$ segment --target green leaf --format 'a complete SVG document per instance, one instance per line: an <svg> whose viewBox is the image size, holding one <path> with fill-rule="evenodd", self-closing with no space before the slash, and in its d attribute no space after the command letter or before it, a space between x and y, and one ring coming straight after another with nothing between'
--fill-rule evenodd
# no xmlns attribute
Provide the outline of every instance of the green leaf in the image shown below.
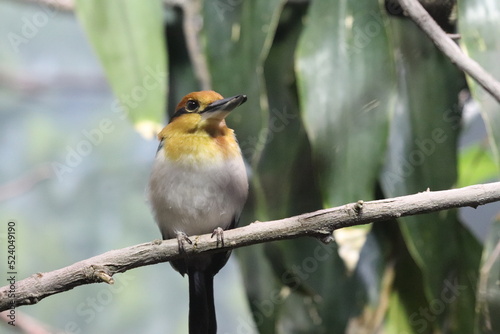
<svg viewBox="0 0 500 334"><path fill-rule="evenodd" d="M264 74L270 112L268 122L266 144L259 162L255 171L259 177L258 212L268 219L277 219L319 209L322 204L314 180L311 159L311 152L307 136L301 119L297 94L295 87L294 60L294 51L303 26L304 6L285 6L273 45L265 62ZM300 172L301 178L295 178Z"/></svg>
<svg viewBox="0 0 500 334"><path fill-rule="evenodd" d="M300 39L296 54L296 67L302 116L312 148L314 173L321 192L323 206L334 206L361 199L372 199L386 146L389 116L393 108L396 85L392 55L386 32L387 17L374 1L317 1L311 3L306 21L306 27ZM351 275L338 255L336 247L334 255L336 259L313 275L307 284L323 298L317 311L322 325L316 325L316 332L345 332L350 319L363 307L360 297L364 291L378 288L373 281L360 283ZM336 284L324 284L326 280ZM331 310L338 310L334 316ZM307 254L304 249L301 254Z"/></svg>
<svg viewBox="0 0 500 334"><path fill-rule="evenodd" d="M283 333L344 333L349 319L353 312L357 301L353 297L353 293L356 289L355 281L349 275L342 260L338 255L338 248L334 242L326 245L318 240L307 238L301 238L291 242L281 242L267 252L274 258L274 269L281 283L286 283L290 292L289 296L283 302L279 320L279 328L286 328ZM283 264L279 268L276 253L281 252L280 258Z"/></svg>
<svg viewBox="0 0 500 334"><path fill-rule="evenodd" d="M500 20L498 20L500 13L500 2L496 1L470 0L460 0L458 3L458 29L461 37L460 44L467 54L485 68L486 71L496 78L496 80L500 80L500 67L498 67L498 55L500 51L500 36L498 32L500 29ZM481 106L481 111L488 133L495 163L500 169L500 104L472 79L467 77L470 89L474 98L478 100Z"/></svg>
<svg viewBox="0 0 500 334"><path fill-rule="evenodd" d="M76 0L76 13L90 41L102 63L112 89L118 100L111 106L113 112L117 113L124 119L127 115L139 132L148 137L156 134L163 121L166 102L167 65L161 0L150 1L132 0L110 0L106 1L92 0Z"/></svg>
<svg viewBox="0 0 500 334"><path fill-rule="evenodd" d="M406 20L393 20L394 42L399 58L398 65L400 76L400 93L397 110L392 121L387 165L382 175L382 182L385 195L391 197L425 191L428 187L432 190L448 189L455 184L457 176L457 138L460 125L460 112L458 108L458 93L464 86L463 74L440 53L430 41L413 23ZM400 227L410 253L422 272L425 294L432 317L426 320L428 326L442 330L446 329L453 333L472 333L475 278L471 274L477 270L480 251L480 246L459 221L455 210L409 217L401 219ZM465 286L465 290L445 300L450 287ZM466 249L466 255L456 257Z"/></svg>
<svg viewBox="0 0 500 334"><path fill-rule="evenodd" d="M389 307L387 315L387 319L384 333L388 334L411 333L418 333L410 325L408 321L408 314L406 309L404 306L404 299L400 296L398 292L392 292L390 298L389 303ZM419 333L429 333L429 331L422 331Z"/></svg>
<svg viewBox="0 0 500 334"><path fill-rule="evenodd" d="M287 101L287 106L280 106L270 114L267 99L264 74L264 63L270 50L283 5L284 0L258 0L254 1L204 2L202 11L204 22L204 28L200 33L204 41L204 52L211 76L211 87L225 96L240 94L246 94L248 99L238 112L232 113L227 120L228 125L235 130L243 154L251 166L251 192L241 219L242 224L258 219L263 220L269 217L266 202L267 195L261 187L260 179L264 174L257 171L262 152L267 143L279 144L283 134L297 128L299 118L293 114L293 100ZM265 252L267 246L257 245L237 251L245 277L253 277L244 281L253 316L260 333L276 333L279 311L282 305L279 298L283 285L276 276ZM270 133L271 125L267 122L277 118L278 122L272 125L285 130ZM282 102L284 92L280 90L278 99ZM293 150L289 153L293 156Z"/></svg>
<svg viewBox="0 0 500 334"><path fill-rule="evenodd" d="M428 316L424 312L429 309L429 305L425 295L425 286L423 281L422 272L415 262L402 238L402 232L399 228L398 231L392 238L394 242L392 253L395 263L395 275L392 289L393 293L390 298L385 326L387 333L400 334L398 333L419 334L433 333L433 323L426 318Z"/></svg>
<svg viewBox="0 0 500 334"><path fill-rule="evenodd" d="M459 171L459 179L457 183L458 188L476 184L483 183L496 178L498 175L498 168L492 156L491 152L486 149L481 143L477 143L462 150L459 155L458 167Z"/></svg>
<svg viewBox="0 0 500 334"><path fill-rule="evenodd" d="M293 53L302 28L302 20L305 5L285 6L270 50L264 66L264 74L270 112L267 121L267 137L262 155L254 171L255 211L261 219L281 218L321 208L321 202L313 180L310 149L300 116L295 88L294 63ZM247 287L256 322L261 333L275 333L277 328L287 327L286 332L295 332L299 329L314 330L316 325L310 316L311 300L316 293L315 287L303 281L296 284L290 284L293 266L301 262L310 253L313 241L309 240L293 240L259 246L259 250L250 249L252 260L243 262L242 266L250 272L254 273L255 261L263 261L272 271L261 271L261 279L268 283L257 288L252 284ZM304 176L292 182L287 182L300 173ZM262 321L263 310L267 310L266 321ZM321 275L322 270L317 270L311 275ZM260 258L261 254L260 248L264 250L264 257ZM301 317L293 316L301 313Z"/></svg>
<svg viewBox="0 0 500 334"><path fill-rule="evenodd" d="M373 198L376 181L382 164L387 141L389 116L393 108L396 86L392 54L385 28L387 23L385 12L378 7L378 3L370 0L354 1L338 0L312 2L304 31L296 53L297 59L296 64L302 115L312 147L317 180L322 192L324 206L329 207L363 199L368 200Z"/></svg>
<svg viewBox="0 0 500 334"><path fill-rule="evenodd" d="M248 95L248 100L242 108L243 112L233 113L228 117L228 124L236 130L241 149L246 158L254 167L260 159L260 154L266 142L267 132L268 108L266 102L265 87L263 83L263 64L271 47L276 27L278 23L284 0L255 0L253 1L205 1L203 7L204 28L201 33L205 43L204 50L211 76L212 87L225 96L244 94Z"/></svg>
<svg viewBox="0 0 500 334"><path fill-rule="evenodd" d="M260 244L254 246L237 250L238 259L241 265L245 288L254 323L257 327L260 334L271 334L276 332L277 319L282 303L282 284L275 278L272 266L267 259L264 253L265 249L265 245Z"/></svg>
<svg viewBox="0 0 500 334"><path fill-rule="evenodd" d="M168 71L169 77L169 84L167 104L167 109L171 117L174 113L177 105L185 95L191 92L200 90L200 84L196 78L187 47L186 36L184 32L183 12L180 8L170 7L167 6L165 15L167 46L169 62L169 67Z"/></svg>

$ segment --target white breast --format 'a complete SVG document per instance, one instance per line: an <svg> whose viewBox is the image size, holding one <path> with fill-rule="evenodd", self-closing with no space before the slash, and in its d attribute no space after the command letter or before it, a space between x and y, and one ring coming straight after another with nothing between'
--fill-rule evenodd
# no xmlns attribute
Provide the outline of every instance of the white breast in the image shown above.
<svg viewBox="0 0 500 334"><path fill-rule="evenodd" d="M149 185L148 195L156 221L165 239L175 237L177 232L183 232L189 235L194 235L210 233L218 227L227 229L234 219L238 219L246 199L248 191L248 182L244 162L240 157L227 161L222 161L205 164L188 164L170 161L160 151L154 163Z"/></svg>

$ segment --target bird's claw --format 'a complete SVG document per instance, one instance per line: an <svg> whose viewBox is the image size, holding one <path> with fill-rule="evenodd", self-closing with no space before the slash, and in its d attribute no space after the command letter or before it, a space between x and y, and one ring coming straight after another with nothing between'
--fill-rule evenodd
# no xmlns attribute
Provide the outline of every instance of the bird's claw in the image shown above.
<svg viewBox="0 0 500 334"><path fill-rule="evenodd" d="M184 244L184 242L186 242L191 245L192 245L192 242L186 233L182 232L176 232L177 241L178 241L179 252L181 253L185 253Z"/></svg>
<svg viewBox="0 0 500 334"><path fill-rule="evenodd" d="M217 227L213 232L211 236L213 238L215 235L217 238L217 246L218 248L220 243L221 246L220 247L224 247L224 238L223 234L224 230L220 227Z"/></svg>

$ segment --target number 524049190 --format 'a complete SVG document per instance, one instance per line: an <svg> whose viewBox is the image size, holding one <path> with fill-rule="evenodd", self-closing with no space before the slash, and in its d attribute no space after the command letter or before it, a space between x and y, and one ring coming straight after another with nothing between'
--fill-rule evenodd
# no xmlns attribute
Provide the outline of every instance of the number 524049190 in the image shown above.
<svg viewBox="0 0 500 334"><path fill-rule="evenodd" d="M16 262L16 227L15 222L10 222L8 223L7 234L7 251L9 255L8 254L7 260L7 264L10 270L15 270Z"/></svg>

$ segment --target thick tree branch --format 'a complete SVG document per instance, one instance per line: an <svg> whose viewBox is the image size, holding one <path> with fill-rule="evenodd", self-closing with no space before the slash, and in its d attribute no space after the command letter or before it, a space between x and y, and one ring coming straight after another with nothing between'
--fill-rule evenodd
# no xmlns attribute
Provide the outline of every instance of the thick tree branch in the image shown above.
<svg viewBox="0 0 500 334"><path fill-rule="evenodd" d="M224 232L224 245L218 245L215 239L210 234L191 237L193 245L185 244L186 256L206 252L231 249L259 243L308 236L321 238L325 242L329 242L333 230L345 227L387 220L404 216L414 215L454 208L469 206L475 207L500 200L500 182L472 186L458 189L432 192L428 191L412 195L375 201L354 203L283 219L265 222L256 222L246 226ZM113 275L135 268L181 258L184 254L179 254L177 240L172 240L150 242L108 252L76 263L64 268L46 273L38 273L15 283L15 287L7 286L0 288L0 311L19 306L38 303L42 299L54 294L69 290L80 285L101 282L113 283ZM15 297L9 297L9 290L14 292Z"/></svg>
<svg viewBox="0 0 500 334"><path fill-rule="evenodd" d="M500 83L480 66L477 62L465 55L460 48L439 26L432 18L417 0L398 0L401 6L405 12L431 39L440 50L455 64L462 70L474 79L500 103Z"/></svg>

